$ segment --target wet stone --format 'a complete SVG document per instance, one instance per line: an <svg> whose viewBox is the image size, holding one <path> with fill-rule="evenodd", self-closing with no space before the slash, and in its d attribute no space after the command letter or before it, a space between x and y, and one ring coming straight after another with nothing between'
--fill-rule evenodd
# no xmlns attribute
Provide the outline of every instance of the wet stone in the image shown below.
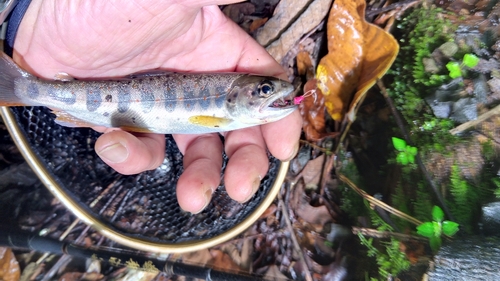
<svg viewBox="0 0 500 281"><path fill-rule="evenodd" d="M473 120L477 119L478 114L477 111L477 100L472 98L463 98L453 104L453 111L451 115L450 114L450 119L451 119L459 123L464 123Z"/></svg>
<svg viewBox="0 0 500 281"><path fill-rule="evenodd" d="M482 207L482 212L483 214L481 222L482 226L482 233L485 235L491 235L500 236L500 202L493 202L487 204Z"/></svg>
<svg viewBox="0 0 500 281"><path fill-rule="evenodd" d="M473 93L478 102L481 103L486 104L487 102L487 97L490 91L489 87L488 86L486 77L484 74L480 74L477 78L473 80L474 88Z"/></svg>

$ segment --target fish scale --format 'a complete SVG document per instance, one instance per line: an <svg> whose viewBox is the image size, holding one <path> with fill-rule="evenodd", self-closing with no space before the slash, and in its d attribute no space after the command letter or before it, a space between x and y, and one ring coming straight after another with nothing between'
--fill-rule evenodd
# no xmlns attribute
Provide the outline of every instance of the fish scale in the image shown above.
<svg viewBox="0 0 500 281"><path fill-rule="evenodd" d="M83 126L94 126L117 127L125 130L139 132L194 134L234 130L276 121L288 115L296 109L296 105L283 99L293 91L293 85L277 78L238 73L189 73L161 72L135 74L128 77L109 80L88 81L84 80L60 81L43 80L29 74L18 67L10 58L3 54L0 60L0 105L18 105L45 106L51 108L57 116L55 122L61 125L74 127Z"/></svg>

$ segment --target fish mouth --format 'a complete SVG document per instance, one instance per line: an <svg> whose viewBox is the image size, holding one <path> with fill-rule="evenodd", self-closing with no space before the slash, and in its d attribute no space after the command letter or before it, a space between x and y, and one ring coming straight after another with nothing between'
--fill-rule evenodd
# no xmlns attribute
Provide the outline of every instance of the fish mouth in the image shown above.
<svg viewBox="0 0 500 281"><path fill-rule="evenodd" d="M278 94L273 95L265 100L265 101L261 106L259 111L282 111L286 109L296 109L297 107L298 106L294 104L293 98L291 95L292 91L293 92L293 88L292 90Z"/></svg>

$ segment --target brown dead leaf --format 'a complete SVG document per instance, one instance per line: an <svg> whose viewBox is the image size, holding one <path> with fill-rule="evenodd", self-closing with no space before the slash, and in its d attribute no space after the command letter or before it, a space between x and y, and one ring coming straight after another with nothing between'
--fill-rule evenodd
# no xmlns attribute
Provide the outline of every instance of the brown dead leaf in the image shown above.
<svg viewBox="0 0 500 281"><path fill-rule="evenodd" d="M252 20L248 28L248 31L251 33L255 32L255 31L267 22L268 18L257 18Z"/></svg>
<svg viewBox="0 0 500 281"><path fill-rule="evenodd" d="M10 248L0 247L0 280L7 281L15 281L19 280L21 274L19 265L14 255L14 254Z"/></svg>
<svg viewBox="0 0 500 281"><path fill-rule="evenodd" d="M254 250L253 245L253 239L243 239L243 244L237 240L231 243L227 243L221 246L220 250L227 254L231 259L233 263L237 265L238 270L242 270L247 272L251 272L252 263L252 259Z"/></svg>
<svg viewBox="0 0 500 281"><path fill-rule="evenodd" d="M220 250L216 249L204 249L206 250L201 250L194 252L181 255L183 262L187 263L196 264L203 266L214 267L218 269L224 270L228 270L237 271L241 269L231 258L228 254Z"/></svg>
<svg viewBox="0 0 500 281"><path fill-rule="evenodd" d="M391 35L380 28L365 21L364 13L366 4L364 0L336 0L331 9L327 25L328 43L328 54L322 58L316 72L318 88L322 91L325 97L325 107L334 120L341 121L347 111L349 120L353 121L358 108L364 99L367 90L375 83L378 78L382 77L392 64L399 50L397 42Z"/></svg>
<svg viewBox="0 0 500 281"><path fill-rule="evenodd" d="M267 280L274 280L279 281L284 280L288 280L288 277L282 274L277 265L270 265L264 276L266 279Z"/></svg>
<svg viewBox="0 0 500 281"><path fill-rule="evenodd" d="M255 7L252 3L246 2L242 2L244 3L236 3L225 7L222 12L229 18L235 22L240 23L243 19L245 15L249 15L255 12Z"/></svg>
<svg viewBox="0 0 500 281"><path fill-rule="evenodd" d="M66 272L68 273L64 273L58 280L59 281L79 281L83 275L83 273L79 272Z"/></svg>
<svg viewBox="0 0 500 281"><path fill-rule="evenodd" d="M325 154L322 154L322 155L314 159L309 161L304 168L301 174L304 181L305 187L307 189L312 189L312 188L316 189L321 179L321 176L325 159Z"/></svg>
<svg viewBox="0 0 500 281"><path fill-rule="evenodd" d="M316 207L311 205L305 193L305 186L304 181L299 181L295 186L292 195L290 199L290 206L293 211L298 219L310 225L315 231L320 232L323 228L325 224L330 222L334 222L334 220L330 214L327 207L324 205L318 206Z"/></svg>
<svg viewBox="0 0 500 281"><path fill-rule="evenodd" d="M302 76L309 77L313 75L314 74L314 70L312 62L310 55L307 51L303 50L302 50L297 54L296 61L297 59L297 64L298 74Z"/></svg>
<svg viewBox="0 0 500 281"><path fill-rule="evenodd" d="M228 254L220 250L215 249L211 249L210 252L213 258L210 263L210 266L212 266L218 269L226 270L231 271L241 271L241 269L233 260Z"/></svg>
<svg viewBox="0 0 500 281"><path fill-rule="evenodd" d="M325 17L331 4L332 0L317 0L313 1L297 0L281 0L276 10L281 9L282 19L278 20L278 13L266 23L262 29L269 34L261 38L258 30L255 38L261 45L266 46L266 49L274 59L281 63L287 52L293 48L302 37L320 24ZM298 17L293 16L292 10L298 13ZM277 22L272 21L276 17ZM299 8L302 4L303 9Z"/></svg>
<svg viewBox="0 0 500 281"><path fill-rule="evenodd" d="M304 87L304 93L308 92L312 90L316 91L315 95L305 97L299 107L300 112L303 118L303 128L305 136L308 141L317 141L329 136L336 136L338 133L327 133L325 125L325 100L323 95L320 90L316 88L316 80L312 79L307 82Z"/></svg>

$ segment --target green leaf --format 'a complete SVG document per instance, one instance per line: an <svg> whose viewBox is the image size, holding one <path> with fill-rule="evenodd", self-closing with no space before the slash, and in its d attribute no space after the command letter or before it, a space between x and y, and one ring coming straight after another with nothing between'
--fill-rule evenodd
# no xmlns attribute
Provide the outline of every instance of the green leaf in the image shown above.
<svg viewBox="0 0 500 281"><path fill-rule="evenodd" d="M444 221L442 225L442 230L445 235L449 236L453 236L459 229L459 224L455 222L451 221Z"/></svg>
<svg viewBox="0 0 500 281"><path fill-rule="evenodd" d="M406 165L410 162L409 161L407 154L404 152L399 152L396 158L397 163L399 163L405 166Z"/></svg>
<svg viewBox="0 0 500 281"><path fill-rule="evenodd" d="M430 245L431 249L435 252L437 252L441 246L441 237L437 236L434 236L430 238Z"/></svg>
<svg viewBox="0 0 500 281"><path fill-rule="evenodd" d="M396 150L400 151L404 151L407 145L405 140L394 137L392 137L392 141L394 146Z"/></svg>
<svg viewBox="0 0 500 281"><path fill-rule="evenodd" d="M478 63L479 62L479 58L473 54L465 54L463 58L463 64L468 67L471 68L475 67Z"/></svg>
<svg viewBox="0 0 500 281"><path fill-rule="evenodd" d="M442 221L444 217L444 213L440 207L438 206L434 206L432 210L432 217L434 221L440 222Z"/></svg>
<svg viewBox="0 0 500 281"><path fill-rule="evenodd" d="M450 77L454 79L455 78L461 77L462 75L459 63L457 62L448 62L446 66L450 73L449 74Z"/></svg>
<svg viewBox="0 0 500 281"><path fill-rule="evenodd" d="M409 146L408 145L406 149L407 151L407 152L413 156L415 156L417 154L418 150L416 147Z"/></svg>
<svg viewBox="0 0 500 281"><path fill-rule="evenodd" d="M434 231L434 236L441 236L442 232L442 223L440 222L433 221Z"/></svg>
<svg viewBox="0 0 500 281"><path fill-rule="evenodd" d="M407 153L407 158L409 162L410 163L412 163L412 165L415 161L415 156L409 153Z"/></svg>
<svg viewBox="0 0 500 281"><path fill-rule="evenodd" d="M434 237L434 226L432 222L425 222L418 226L417 227L417 232L418 234L429 238Z"/></svg>

